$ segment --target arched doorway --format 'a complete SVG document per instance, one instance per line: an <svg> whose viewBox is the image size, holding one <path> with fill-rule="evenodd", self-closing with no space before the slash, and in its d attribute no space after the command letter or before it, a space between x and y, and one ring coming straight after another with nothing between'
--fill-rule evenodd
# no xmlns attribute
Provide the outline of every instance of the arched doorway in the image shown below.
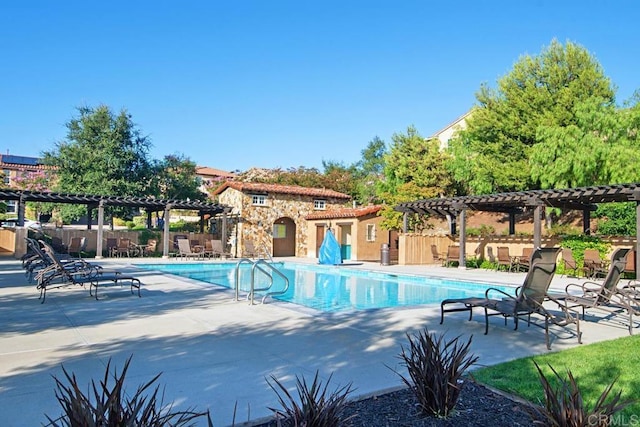
<svg viewBox="0 0 640 427"><path fill-rule="evenodd" d="M296 224L291 218L283 217L276 220L273 225L273 256L296 256Z"/></svg>

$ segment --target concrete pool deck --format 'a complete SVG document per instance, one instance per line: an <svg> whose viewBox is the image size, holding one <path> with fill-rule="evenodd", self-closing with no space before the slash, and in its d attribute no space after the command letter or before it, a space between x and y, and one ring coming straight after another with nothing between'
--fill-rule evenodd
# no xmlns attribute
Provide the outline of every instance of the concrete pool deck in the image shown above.
<svg viewBox="0 0 640 427"><path fill-rule="evenodd" d="M402 386L400 379L393 369L405 374L398 358L401 346L407 343L406 333L414 334L426 327L432 332L446 332L449 337L473 335L472 352L479 356L479 365L490 365L525 356L546 353L543 329L523 325L515 332L511 322L505 327L501 318L493 317L489 333L485 337L483 317L479 309L470 322L466 313L448 313L443 326L439 324L439 305L419 307L362 311L345 314L323 314L277 302L251 306L245 301L234 302L232 290L178 277L136 268L135 263L152 261L120 258L96 261L105 267L134 273L143 281L142 298L132 295L127 287L100 287L101 301L95 301L86 290L72 287L49 291L45 304L40 304L35 286L27 281L19 260L0 259L0 426L31 426L46 423L45 413L55 419L61 412L54 393L55 385L52 375L63 379L62 366L77 376L80 385L88 390L91 379L99 381L109 360L119 372L129 356L133 356L125 386L130 393L162 371L158 382L165 391L165 402L173 402L175 409L210 410L214 426L232 425L236 405L235 425L272 415L268 407L277 407L277 397L264 379L273 376L293 387L296 375L311 379L317 369L324 381L332 374L329 390L352 382L354 398ZM498 284L521 285L525 274L428 266L381 266L374 262L349 267L391 272L465 279ZM584 344L628 335L626 325L590 315L581 325ZM572 328L553 328L552 352L579 345ZM555 276L551 286L560 290L577 279ZM294 262L312 262L316 260L295 258ZM153 258L153 262L177 262Z"/></svg>

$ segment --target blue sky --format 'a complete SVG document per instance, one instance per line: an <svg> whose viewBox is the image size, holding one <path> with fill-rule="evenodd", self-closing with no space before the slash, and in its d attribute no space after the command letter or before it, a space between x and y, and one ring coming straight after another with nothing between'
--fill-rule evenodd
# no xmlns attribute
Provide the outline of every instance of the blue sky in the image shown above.
<svg viewBox="0 0 640 427"><path fill-rule="evenodd" d="M351 163L360 159L362 150L376 135L390 145L392 135L414 125L426 138L469 110L482 82L494 85L523 54L538 54L555 38L580 44L592 53L616 86L619 104L640 88L640 25L640 2L628 0L606 2L590 0L466 1L365 1L333 0L311 1L260 0L194 1L46 1L4 2L0 14L0 153L37 156L66 137L65 123L77 114L76 107L106 105L116 112L126 108L142 133L152 140L151 157L159 159L168 154L181 153L198 164L226 170L244 170L254 167L321 167L323 160Z"/></svg>

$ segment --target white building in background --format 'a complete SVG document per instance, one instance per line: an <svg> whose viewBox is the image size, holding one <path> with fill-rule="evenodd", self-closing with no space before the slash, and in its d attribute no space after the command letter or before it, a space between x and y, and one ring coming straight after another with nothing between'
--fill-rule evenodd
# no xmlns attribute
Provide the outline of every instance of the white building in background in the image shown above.
<svg viewBox="0 0 640 427"><path fill-rule="evenodd" d="M467 118L471 115L472 111L469 111L455 120L445 127L432 135L429 139L437 138L440 142L440 150L447 149L449 140L455 136L458 131L463 130L467 128Z"/></svg>

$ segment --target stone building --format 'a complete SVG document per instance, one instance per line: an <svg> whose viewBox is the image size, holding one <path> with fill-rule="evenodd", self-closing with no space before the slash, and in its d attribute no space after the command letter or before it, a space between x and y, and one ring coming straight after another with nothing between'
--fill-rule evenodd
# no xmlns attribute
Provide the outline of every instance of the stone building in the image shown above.
<svg viewBox="0 0 640 427"><path fill-rule="evenodd" d="M218 188L212 193L219 203L231 207L228 236L232 254L239 257L246 253L246 242L251 241L258 252L265 252L272 256L289 256L306 257L308 248L308 225L305 217L311 213L335 209L347 206L351 199L350 195L326 189L264 183L229 181Z"/></svg>
<svg viewBox="0 0 640 427"><path fill-rule="evenodd" d="M382 209L382 205L371 205L352 208L343 208L328 210L324 212L315 212L305 216L308 223L308 257L318 257L320 247L328 230L332 230L341 247L342 260L363 261L380 261L381 245L387 243L397 259L397 232L385 230L381 227L382 217L378 216L378 212Z"/></svg>

